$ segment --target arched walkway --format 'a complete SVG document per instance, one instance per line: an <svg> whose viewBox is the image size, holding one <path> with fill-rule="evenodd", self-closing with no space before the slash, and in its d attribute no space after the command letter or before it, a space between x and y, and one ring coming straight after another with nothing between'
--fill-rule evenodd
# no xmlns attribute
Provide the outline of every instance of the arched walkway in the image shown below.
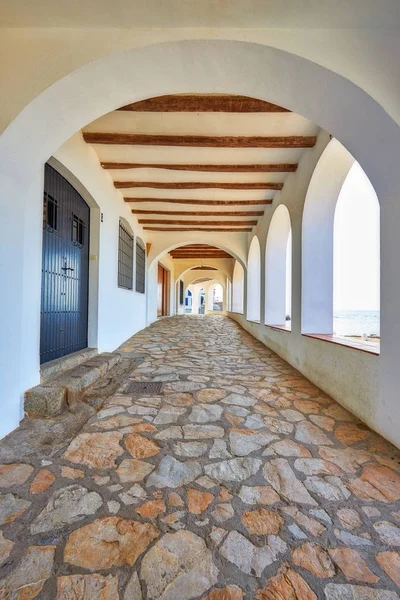
<svg viewBox="0 0 400 600"><path fill-rule="evenodd" d="M163 319L129 339L120 350L123 357L142 356L133 370L125 375L99 412L69 440L58 427L56 447L49 445L48 433L31 448L24 442L20 432L0 445L0 461L10 463L1 472L1 486L8 491L0 501L7 508L10 522L4 528L3 552L11 555L0 588L8 595L35 594L39 587L48 598L76 597L76 590L89 590L88 600L100 590L115 598L156 598L225 597L279 598L282 589L287 597L305 600L349 598L355 588L359 597L396 600L398 578L396 545L399 528L395 519L400 509L399 452L365 426L261 343L224 316L191 315ZM161 387L158 392L130 393L126 388L135 381ZM39 582L37 572L27 566L40 563ZM21 528L30 533L21 536Z"/></svg>
<svg viewBox="0 0 400 600"><path fill-rule="evenodd" d="M299 56L257 44L225 41L188 41L162 44L133 50L94 61L56 82L29 104L6 130L0 141L1 172L0 183L1 199L7 217L2 221L1 242L9 259L2 265L1 278L9 282L8 293L1 298L1 312L10 316L3 326L2 339L7 339L7 347L2 352L0 363L6 365L2 378L10 423L4 425L6 432L22 412L20 403L23 390L38 382L39 374L37 355L38 337L38 318L40 307L41 205L42 171L44 162L67 139L88 122L110 110L129 102L174 91L183 93L190 89L203 92L239 93L271 101L289 108L317 123L340 140L362 166L376 189L382 205L382 279L390 282L390 291L382 288L382 334L386 341L381 356L383 373L382 401L376 408L375 422L391 436L395 436L389 407L397 403L395 391L398 387L397 345L400 334L400 324L396 318L398 308L395 300L400 294L400 280L397 269L389 257L397 254L398 237L396 227L400 210L398 200L400 189L396 162L400 147L399 129L385 111L360 88L333 72ZM244 235L238 242L237 255L245 262L246 239ZM24 241L10 254L16 230ZM168 247L179 243L176 234L169 233ZM153 246L154 260L166 248ZM9 362L9 355L21 357L19 364ZM205 240L215 243L212 234L204 233ZM104 93L104 89L113 90L112 97ZM30 291L29 296L24 292L27 285ZM130 83L135 80L134 94ZM222 240L222 245L228 246L227 240Z"/></svg>

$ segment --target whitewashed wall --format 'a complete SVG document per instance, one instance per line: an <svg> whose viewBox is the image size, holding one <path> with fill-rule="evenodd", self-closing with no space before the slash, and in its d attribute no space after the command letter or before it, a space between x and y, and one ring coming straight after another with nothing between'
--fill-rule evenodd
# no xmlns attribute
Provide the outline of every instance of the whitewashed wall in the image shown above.
<svg viewBox="0 0 400 600"><path fill-rule="evenodd" d="M310 178L318 161L330 138L327 133L321 133L316 146L313 150L303 155L296 173L291 174L286 180L283 190L274 197L274 208L283 203L289 210L292 228L292 331L288 332L274 329L264 324L265 290L265 246L273 211L268 213L260 220L255 232L260 241L262 265L261 270L261 324L249 322L244 315L229 313L231 317L245 329L297 369L346 408L358 416L371 427L396 443L400 442L396 435L388 435L376 418L376 414L380 407L381 385L380 357L323 341L308 338L301 334L301 306L302 270L301 265L302 243L302 220L304 203Z"/></svg>

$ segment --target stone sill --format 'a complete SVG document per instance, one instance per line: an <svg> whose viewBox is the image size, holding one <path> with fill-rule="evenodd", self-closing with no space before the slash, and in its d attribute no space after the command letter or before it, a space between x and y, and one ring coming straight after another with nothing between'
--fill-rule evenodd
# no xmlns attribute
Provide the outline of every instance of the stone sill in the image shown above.
<svg viewBox="0 0 400 600"><path fill-rule="evenodd" d="M278 330L283 331L287 333L291 333L291 328L285 325L279 325L275 324L271 325L272 324L266 324L266 326L275 330Z"/></svg>
<svg viewBox="0 0 400 600"><path fill-rule="evenodd" d="M375 344L371 342L359 342L352 340L347 340L343 338L329 334L302 334L303 336L316 339L327 342L350 348L356 350L368 353L376 356L380 356L380 347Z"/></svg>

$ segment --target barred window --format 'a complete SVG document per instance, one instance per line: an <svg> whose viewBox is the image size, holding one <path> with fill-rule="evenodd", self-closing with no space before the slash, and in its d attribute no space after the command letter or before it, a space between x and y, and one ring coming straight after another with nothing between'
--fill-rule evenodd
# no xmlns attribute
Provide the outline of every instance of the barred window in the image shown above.
<svg viewBox="0 0 400 600"><path fill-rule="evenodd" d="M136 242L136 291L140 293L145 293L145 250L144 245L138 239Z"/></svg>
<svg viewBox="0 0 400 600"><path fill-rule="evenodd" d="M133 235L129 233L121 222L119 224L119 236L118 259L118 286L126 289L133 290Z"/></svg>

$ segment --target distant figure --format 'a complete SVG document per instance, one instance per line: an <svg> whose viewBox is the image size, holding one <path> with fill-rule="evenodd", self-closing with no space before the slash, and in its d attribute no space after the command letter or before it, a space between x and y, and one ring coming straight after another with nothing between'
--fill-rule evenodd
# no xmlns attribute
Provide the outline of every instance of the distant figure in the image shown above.
<svg viewBox="0 0 400 600"><path fill-rule="evenodd" d="M362 333L362 337L361 335L363 341L368 341L368 336L365 332L363 335Z"/></svg>

